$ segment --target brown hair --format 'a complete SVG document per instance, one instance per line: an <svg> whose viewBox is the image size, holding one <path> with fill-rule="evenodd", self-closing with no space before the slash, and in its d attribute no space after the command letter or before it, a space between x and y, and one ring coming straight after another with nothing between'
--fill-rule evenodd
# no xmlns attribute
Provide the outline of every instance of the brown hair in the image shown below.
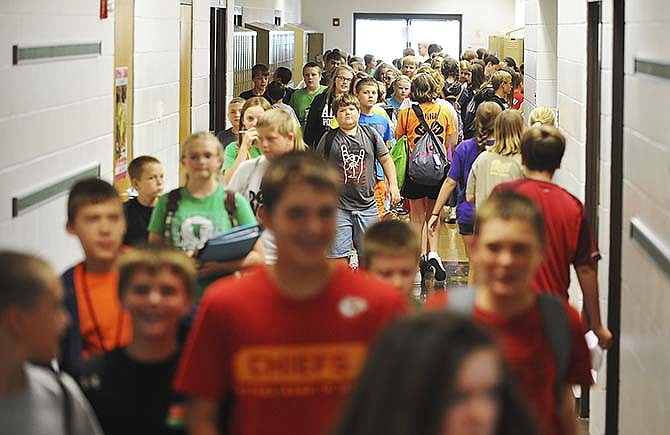
<svg viewBox="0 0 670 435"><path fill-rule="evenodd" d="M541 245L544 246L545 241L544 226L544 218L539 208L527 197L510 190L501 190L490 195L481 206L477 208L475 227L474 230L475 234L480 234L482 227L488 222L496 219L509 220L520 220L531 225Z"/></svg>
<svg viewBox="0 0 670 435"><path fill-rule="evenodd" d="M146 165L151 164L160 164L160 161L152 156L144 155L134 158L129 164L127 169L129 176L131 180L140 180L142 176L143 171Z"/></svg>
<svg viewBox="0 0 670 435"><path fill-rule="evenodd" d="M421 249L417 235L413 227L406 222L398 220L387 220L375 223L366 230L361 241L361 251L366 267L370 267L374 258L383 255L405 255L410 256L418 261L421 254Z"/></svg>
<svg viewBox="0 0 670 435"><path fill-rule="evenodd" d="M552 126L545 125L538 127L533 127L527 130L523 135L521 141L521 153L524 164L529 170L552 172L559 168L565 151L565 147L566 143L565 138L561 132Z"/></svg>
<svg viewBox="0 0 670 435"><path fill-rule="evenodd" d="M440 90L439 86L434 77L428 73L418 73L413 78L411 84L410 96L412 100L421 103L431 102L438 97Z"/></svg>
<svg viewBox="0 0 670 435"><path fill-rule="evenodd" d="M53 285L58 284L57 276L50 264L40 257L25 253L9 250L0 252L0 281L2 285L0 289L0 313L4 312L9 306L18 306L24 309L34 308L43 291Z"/></svg>
<svg viewBox="0 0 670 435"><path fill-rule="evenodd" d="M341 64L332 72L326 93L331 94L335 94L335 86L336 78L342 71L350 73L352 77L350 84L349 93L353 92L352 91L353 85L353 81L357 73L349 66L345 64Z"/></svg>
<svg viewBox="0 0 670 435"><path fill-rule="evenodd" d="M483 102L477 109L475 118L476 140L479 148L483 148L486 144L487 140L495 131L495 123L497 118L502 112L501 106L494 102L489 101L487 102Z"/></svg>
<svg viewBox="0 0 670 435"><path fill-rule="evenodd" d="M333 114L337 114L339 108L351 105L355 106L360 111L360 103L357 97L349 93L345 93L347 94L342 94L335 97L332 103L332 108Z"/></svg>
<svg viewBox="0 0 670 435"><path fill-rule="evenodd" d="M103 180L95 178L89 178L81 180L74 184L69 194L67 208L68 222L72 224L75 220L79 210L86 205L96 204L113 200L117 201L121 207L121 200L114 187L107 182Z"/></svg>

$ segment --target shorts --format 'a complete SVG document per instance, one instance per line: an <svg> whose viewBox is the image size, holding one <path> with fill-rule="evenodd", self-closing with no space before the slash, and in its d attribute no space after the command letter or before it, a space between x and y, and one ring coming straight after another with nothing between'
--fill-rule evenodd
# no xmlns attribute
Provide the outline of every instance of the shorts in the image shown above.
<svg viewBox="0 0 670 435"><path fill-rule="evenodd" d="M339 208L336 209L336 228L335 237L327 255L328 258L344 258L349 256L352 245L360 252L360 244L361 236L369 226L379 221L379 217L376 204L374 202L371 206L363 210L346 210Z"/></svg>
<svg viewBox="0 0 670 435"><path fill-rule="evenodd" d="M464 235L473 235L474 233L474 223L470 222L462 222L458 221L459 234Z"/></svg>
<svg viewBox="0 0 670 435"><path fill-rule="evenodd" d="M440 190L444 180L443 180L438 184L434 186L430 186L426 185L418 184L414 182L407 176L405 183L401 192L401 196L405 198L413 200L426 198L433 199L437 199Z"/></svg>

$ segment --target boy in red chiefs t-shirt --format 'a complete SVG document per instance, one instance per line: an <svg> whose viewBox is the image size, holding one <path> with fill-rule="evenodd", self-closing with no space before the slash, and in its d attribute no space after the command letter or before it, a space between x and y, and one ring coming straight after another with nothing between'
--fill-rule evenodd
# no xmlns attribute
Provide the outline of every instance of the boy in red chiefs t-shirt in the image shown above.
<svg viewBox="0 0 670 435"><path fill-rule="evenodd" d="M545 220L545 235L546 241L543 260L539 266L531 284L536 291L553 293L567 300L570 280L570 264L574 265L582 291L589 325L599 339L600 346L608 349L614 337L607 327L602 324L599 306L599 293L595 263L601 258L585 217L583 204L570 193L552 182L553 173L559 168L565 149L565 138L558 130L550 126L533 127L526 131L522 138L521 152L526 171L527 178L497 185L494 191L511 190L528 197L541 209Z"/></svg>
<svg viewBox="0 0 670 435"><path fill-rule="evenodd" d="M346 266L327 260L326 255L335 233L335 211L338 197L339 175L321 156L311 153L291 153L272 161L262 181L264 204L258 215L275 236L277 248L277 264L256 268L240 279L228 278L217 281L206 291L185 349L175 381L176 389L191 396L187 414L187 426L190 434L218 434L219 409L224 401L232 397L232 409L225 418L226 432L236 435L267 434L324 435L329 432L341 405L356 378L370 342L387 323L407 310L407 303L402 295L389 286L361 272L353 272Z"/></svg>
<svg viewBox="0 0 670 435"><path fill-rule="evenodd" d="M590 385L592 381L590 374L590 358L583 334L583 326L578 313L563 300L557 298L552 302L564 306L567 322L569 340L568 359L563 375L559 376L559 362L543 322L543 312L538 301L539 295L531 288L531 280L542 259L544 244L543 218L540 211L529 199L513 192L506 191L494 194L478 209L471 261L476 265L478 286L474 295L473 318L488 329L497 340L504 358L519 381L520 391L536 416L543 435L571 435L576 433L576 418L570 385ZM445 292L440 292L428 300L426 305L431 308L445 306Z"/></svg>

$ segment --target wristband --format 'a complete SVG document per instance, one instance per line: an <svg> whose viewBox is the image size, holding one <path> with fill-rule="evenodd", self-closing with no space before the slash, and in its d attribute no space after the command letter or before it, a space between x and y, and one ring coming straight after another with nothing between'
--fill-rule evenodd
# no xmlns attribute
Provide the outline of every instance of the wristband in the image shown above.
<svg viewBox="0 0 670 435"><path fill-rule="evenodd" d="M431 216L438 216L439 218L440 213L431 213Z"/></svg>

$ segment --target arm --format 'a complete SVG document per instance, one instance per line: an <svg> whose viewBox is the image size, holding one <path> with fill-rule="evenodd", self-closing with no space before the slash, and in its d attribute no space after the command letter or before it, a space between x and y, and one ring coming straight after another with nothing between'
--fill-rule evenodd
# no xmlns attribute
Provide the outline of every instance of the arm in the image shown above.
<svg viewBox="0 0 670 435"><path fill-rule="evenodd" d="M597 279L597 273L595 267L590 264L585 265L575 266L575 268L583 295L584 301L584 306L589 319L590 326L599 340L599 344L603 349L607 349L611 345L613 338L611 331L604 325L602 324L599 303L599 291Z"/></svg>
<svg viewBox="0 0 670 435"><path fill-rule="evenodd" d="M256 142L258 138L258 134L256 129L252 128L242 135L242 140L238 150L237 155L234 161L230 167L225 170L223 178L225 184L228 184L240 164L248 159L249 150L252 145Z"/></svg>
<svg viewBox="0 0 670 435"><path fill-rule="evenodd" d="M186 426L190 435L219 435L218 428L218 415L219 403L205 399L195 398L190 399L186 408Z"/></svg>
<svg viewBox="0 0 670 435"><path fill-rule="evenodd" d="M165 243L165 238L162 236L158 234L153 232L149 232L148 237L148 242L151 244L161 244Z"/></svg>
<svg viewBox="0 0 670 435"><path fill-rule="evenodd" d="M202 263L198 263L198 276L203 277L219 273L226 272L236 271L256 265L264 263L264 251L261 239L259 238L250 252L242 259L223 262L217 262L213 261Z"/></svg>
<svg viewBox="0 0 670 435"><path fill-rule="evenodd" d="M563 431L563 435L577 435L577 417L575 407L575 399L570 386L566 387L566 388L564 397L559 412L559 417Z"/></svg>
<svg viewBox="0 0 670 435"><path fill-rule="evenodd" d="M439 217L440 211L447 201L449 197L455 188L457 184L456 180L450 177L447 177L442 185L431 214L432 214L428 224L429 231L433 233L437 230L439 222Z"/></svg>
<svg viewBox="0 0 670 435"><path fill-rule="evenodd" d="M400 193L398 188L396 171L394 166L393 161L388 153L379 157L378 159L383 168L384 172L386 178L389 183L389 192L391 196L391 201L393 205L394 205L400 202Z"/></svg>

